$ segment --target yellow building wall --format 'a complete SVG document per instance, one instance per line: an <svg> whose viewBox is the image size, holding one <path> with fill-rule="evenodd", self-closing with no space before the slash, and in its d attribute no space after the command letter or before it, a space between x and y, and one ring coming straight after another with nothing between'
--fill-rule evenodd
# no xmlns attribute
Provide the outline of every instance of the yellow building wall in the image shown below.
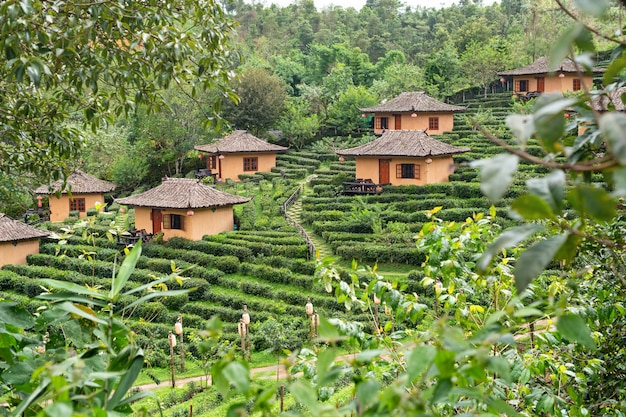
<svg viewBox="0 0 626 417"><path fill-rule="evenodd" d="M557 75L544 76L544 93L557 92L569 92L573 91L573 81L580 78L578 74L568 73L564 73L562 78ZM522 94L526 92L517 91L515 88L516 85L515 80L527 80L529 85L528 90L530 92L538 91L537 84L537 77L533 76L514 76L513 79L514 93L518 93ZM593 84L593 76L585 75L582 79L582 83L588 87L586 88L591 88Z"/></svg>
<svg viewBox="0 0 626 417"><path fill-rule="evenodd" d="M27 240L18 240L15 247L12 242L0 242L0 267L6 265L27 264L26 257L31 254L35 254L39 253L39 239L29 239Z"/></svg>
<svg viewBox="0 0 626 417"><path fill-rule="evenodd" d="M270 172L272 168L276 166L276 153L243 153L239 154L224 154L224 159L218 160L218 171L221 164L221 171L218 172L218 178L223 180L228 179L239 181L238 175L243 174L253 174L256 172ZM258 162L257 171L245 171L244 173L243 164L244 158L258 158Z"/></svg>
<svg viewBox="0 0 626 417"><path fill-rule="evenodd" d="M394 114L379 113L374 116L377 117L388 117L388 130L427 130L429 127L429 117L439 117L439 130L428 130L428 134L433 135L446 133L453 130L454 124L454 118L453 113L416 113L418 117L411 117L411 114L401 114L400 127L396 126ZM374 134L382 134L384 130L374 128Z"/></svg>
<svg viewBox="0 0 626 417"><path fill-rule="evenodd" d="M60 222L69 217L70 198L68 194L63 194L58 198L55 194L50 194L49 197L50 219L51 222ZM78 194L74 193L73 198L85 198L85 212L80 212L80 217L86 217L87 210L95 207L96 202L104 203L104 194ZM100 211L104 211L103 207Z"/></svg>
<svg viewBox="0 0 626 417"><path fill-rule="evenodd" d="M182 210L162 209L162 213L164 217L171 214L177 214L183 216L183 230L175 229L165 229L161 224L161 232L163 232L163 239L167 240L173 237L180 237L192 240L201 240L204 235L211 235L234 230L234 218L232 206L217 207L215 213L211 208L205 209L195 209L192 216L187 215L188 210ZM135 207L135 228L140 230L144 229L149 233L154 233L151 217L152 208Z"/></svg>
<svg viewBox="0 0 626 417"><path fill-rule="evenodd" d="M421 158L390 158L389 171L389 182L393 185L421 185L446 182L450 181L448 176L454 172L454 163L451 156L443 157ZM379 159L385 159L387 158L356 157L356 178L363 179L371 179L374 183L379 183ZM420 178L396 178L396 164L417 164L420 168ZM426 163L429 158L432 162Z"/></svg>

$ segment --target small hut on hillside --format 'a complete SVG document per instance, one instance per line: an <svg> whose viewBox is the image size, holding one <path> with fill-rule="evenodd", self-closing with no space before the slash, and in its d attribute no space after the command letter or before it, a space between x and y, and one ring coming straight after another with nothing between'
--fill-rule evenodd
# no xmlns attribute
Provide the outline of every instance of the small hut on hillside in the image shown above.
<svg viewBox="0 0 626 417"><path fill-rule="evenodd" d="M440 134L454 130L454 113L466 111L466 107L453 105L441 102L429 96L423 92L404 92L394 98L377 106L360 109L365 117L367 113L374 113L374 134L381 134L387 130L427 130L431 134Z"/></svg>
<svg viewBox="0 0 626 417"><path fill-rule="evenodd" d="M115 199L117 203L135 207L135 228L151 234L163 233L164 240L174 237L181 237L193 240L199 240L205 235L211 235L234 230L234 222L233 205L249 202L251 198L241 197L220 191L195 179L171 178L164 178L162 183L158 186L136 195Z"/></svg>
<svg viewBox="0 0 626 417"><path fill-rule="evenodd" d="M50 235L49 231L41 230L11 218L0 212L0 267L9 264L26 264L27 255L39 253L39 239Z"/></svg>
<svg viewBox="0 0 626 417"><path fill-rule="evenodd" d="M63 190L63 180L58 180L50 185L43 185L36 189L35 193L39 195L49 195L50 222L60 222L69 217L70 211L78 211L81 218L85 217L88 209L95 208L96 201L104 204L105 200L104 194L114 191L116 187L114 183L98 179L79 170L75 170L67 177L66 186ZM62 191L59 197L55 196L58 191Z"/></svg>
<svg viewBox="0 0 626 417"><path fill-rule="evenodd" d="M271 144L254 136L246 130L236 130L230 135L210 144L195 146L196 150L208 154L206 160L206 167L210 174L215 175L218 180L231 179L237 181L240 174L253 174L257 172L270 172L272 168L276 166L276 153L287 151L287 147Z"/></svg>
<svg viewBox="0 0 626 417"><path fill-rule="evenodd" d="M469 148L453 146L435 139L422 130L388 130L375 140L363 145L348 149L337 150L334 152L342 157L356 157L356 179L369 179L380 184L403 185L421 185L433 183L447 182L449 175L455 171L452 155L469 151Z"/></svg>
<svg viewBox="0 0 626 417"><path fill-rule="evenodd" d="M498 73L504 82L508 82L506 77L510 77L513 87L513 93L520 95L524 95L530 93L540 93L578 91L582 89L584 85L591 89L593 82L593 77L594 73L600 73L604 70L599 68L594 68L591 73L587 73L584 68L568 58L564 59L557 67L553 69L549 67L549 59L546 57L541 57L531 64L523 67ZM582 73L582 77L578 73Z"/></svg>

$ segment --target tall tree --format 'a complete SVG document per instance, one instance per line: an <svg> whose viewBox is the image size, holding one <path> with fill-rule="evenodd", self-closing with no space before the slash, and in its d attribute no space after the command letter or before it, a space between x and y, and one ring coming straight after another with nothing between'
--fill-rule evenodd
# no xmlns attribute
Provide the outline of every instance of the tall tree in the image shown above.
<svg viewBox="0 0 626 417"><path fill-rule="evenodd" d="M224 108L224 118L230 122L234 128L247 130L256 135L260 135L276 125L284 110L287 96L285 88L278 77L262 68L248 68L242 72L241 76L234 82L233 87L239 98L238 104L228 103Z"/></svg>
<svg viewBox="0 0 626 417"><path fill-rule="evenodd" d="M70 118L82 117L86 128L95 129L116 116L133 113L140 104L151 110L165 105L160 92L172 83L191 84L191 101L202 90L213 87L227 91L231 54L227 44L233 25L215 0L177 0L165 3L145 2L76 2L61 0L31 1L5 0L0 5L0 50L3 58L0 67L0 124L2 131L0 142L0 185L24 175L31 175L42 179L57 178L67 172L67 162L76 158L84 144L83 129L67 123Z"/></svg>

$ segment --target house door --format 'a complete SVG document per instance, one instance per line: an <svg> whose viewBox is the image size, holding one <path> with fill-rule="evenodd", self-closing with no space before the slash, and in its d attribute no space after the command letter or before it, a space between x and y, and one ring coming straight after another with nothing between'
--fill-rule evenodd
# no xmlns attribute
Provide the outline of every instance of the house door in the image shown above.
<svg viewBox="0 0 626 417"><path fill-rule="evenodd" d="M394 120L395 118L394 125L394 129L397 130L401 130L401 115L394 115Z"/></svg>
<svg viewBox="0 0 626 417"><path fill-rule="evenodd" d="M161 210L157 209L152 209L152 230L153 228L152 233L155 234L159 233L161 230L161 228L163 217Z"/></svg>
<svg viewBox="0 0 626 417"><path fill-rule="evenodd" d="M545 78L543 77L538 77L537 80L537 91L543 93L545 90Z"/></svg>
<svg viewBox="0 0 626 417"><path fill-rule="evenodd" d="M386 184L390 183L390 160L388 159L380 159L379 162L379 184Z"/></svg>

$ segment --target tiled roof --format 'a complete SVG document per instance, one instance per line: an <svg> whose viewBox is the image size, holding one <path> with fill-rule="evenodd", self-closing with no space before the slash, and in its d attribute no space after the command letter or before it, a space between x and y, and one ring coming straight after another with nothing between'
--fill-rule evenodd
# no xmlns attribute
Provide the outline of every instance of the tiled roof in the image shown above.
<svg viewBox="0 0 626 417"><path fill-rule="evenodd" d="M498 75L508 76L525 75L545 74L558 72L569 73L574 73L578 72L577 65L573 60L566 58L562 61L556 69L549 69L549 59L546 57L539 57L536 61L529 65L515 69L506 71L498 72ZM600 68L593 68L593 72L603 72L604 70ZM585 70L581 65L580 69L584 74Z"/></svg>
<svg viewBox="0 0 626 417"><path fill-rule="evenodd" d="M594 110L601 111L607 111L610 103L615 111L625 111L626 107L622 101L622 97L626 92L626 87L621 87L611 91L604 94L593 97L590 102L591 106Z"/></svg>
<svg viewBox="0 0 626 417"><path fill-rule="evenodd" d="M116 202L125 205L160 208L179 209L192 209L234 205L249 202L250 198L242 197L223 192L205 184L196 179L174 178L165 178L162 183L158 186L139 194L123 198L114 199Z"/></svg>
<svg viewBox="0 0 626 417"><path fill-rule="evenodd" d="M105 193L113 191L116 186L114 183L98 179L79 170L76 170L67 177L66 186L62 193L67 193L70 189L73 194L86 193ZM60 190L63 185L63 180L57 180L49 186L45 185L38 187L35 191L36 194L52 194Z"/></svg>
<svg viewBox="0 0 626 417"><path fill-rule="evenodd" d="M421 157L449 155L466 152L470 150L469 148L450 145L430 137L425 131L417 130L386 130L380 137L373 141L353 148L334 151L339 155L348 156L390 156Z"/></svg>
<svg viewBox="0 0 626 417"><path fill-rule="evenodd" d="M16 220L12 219L4 214L0 212L0 242L15 241L39 238L48 236L50 232L36 228Z"/></svg>
<svg viewBox="0 0 626 417"><path fill-rule="evenodd" d="M230 135L210 144L195 146L196 150L213 154L243 153L248 152L280 152L285 151L289 148L269 143L256 137L247 131L245 130L236 130Z"/></svg>
<svg viewBox="0 0 626 417"><path fill-rule="evenodd" d="M365 108L361 108L360 111L368 113L385 112L405 113L420 112L458 112L465 111L467 107L453 105L441 102L429 96L423 92L404 92L394 98L384 103L377 106Z"/></svg>

